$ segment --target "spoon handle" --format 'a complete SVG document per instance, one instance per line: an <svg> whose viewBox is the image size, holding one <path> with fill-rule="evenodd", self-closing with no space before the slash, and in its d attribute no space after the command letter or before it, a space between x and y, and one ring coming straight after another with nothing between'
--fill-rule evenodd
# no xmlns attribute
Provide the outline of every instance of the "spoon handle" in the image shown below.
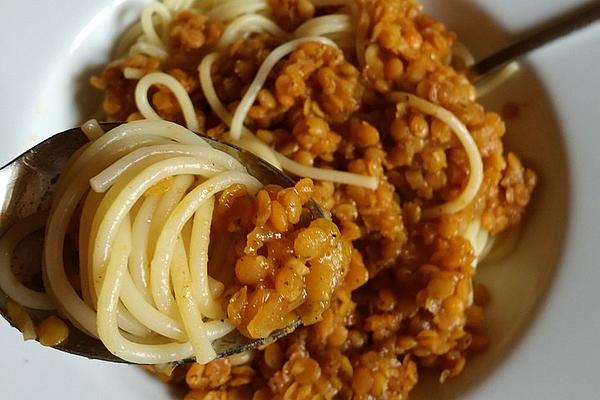
<svg viewBox="0 0 600 400"><path fill-rule="evenodd" d="M567 35L591 24L600 19L600 1L595 1L589 5L582 8L569 17L540 30L490 55L479 61L470 67L470 73L471 81L475 82L482 78L483 76L500 68L523 55L536 49L554 40Z"/></svg>

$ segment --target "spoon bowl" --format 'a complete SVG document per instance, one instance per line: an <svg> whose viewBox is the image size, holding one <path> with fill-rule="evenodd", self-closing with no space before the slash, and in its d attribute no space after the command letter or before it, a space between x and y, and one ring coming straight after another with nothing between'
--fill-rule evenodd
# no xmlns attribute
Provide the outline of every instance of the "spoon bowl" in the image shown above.
<svg viewBox="0 0 600 400"><path fill-rule="evenodd" d="M57 181L72 154L84 145L88 140L80 128L73 128L55 135L27 151L0 169L0 236L4 234L8 228L25 218L34 214L44 213L49 210ZM286 174L249 152L231 145L200 135L214 148L232 156L241 162L250 174L265 184L276 184L286 188L296 182ZM101 342L81 331L69 323L69 338L54 348L68 353L93 359L124 363L125 361L109 352ZM40 264L42 249L42 240L25 240L16 249L15 258L19 264L13 267L14 271L25 284L34 287L41 287ZM219 358L249 350L272 342L296 329L301 324L298 320L289 326L261 339L249 339L235 330L226 336L211 342ZM325 212L311 199L305 206L307 219L326 218ZM56 311L45 311L26 309L36 326L50 315L55 315ZM16 328L15 324L7 315L8 296L0 289L0 314ZM105 132L121 124L120 123L100 123ZM181 362L194 361L190 359Z"/></svg>

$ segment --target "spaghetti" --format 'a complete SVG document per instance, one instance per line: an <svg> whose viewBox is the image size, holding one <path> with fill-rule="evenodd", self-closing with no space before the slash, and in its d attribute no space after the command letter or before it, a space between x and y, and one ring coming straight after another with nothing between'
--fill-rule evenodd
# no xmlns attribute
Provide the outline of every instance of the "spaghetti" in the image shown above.
<svg viewBox="0 0 600 400"><path fill-rule="evenodd" d="M221 320L224 311L216 312L215 301L207 285L216 285L207 276L207 242L184 242L183 229L189 223L194 236L208 237L211 215L205 211L215 195L233 184L243 184L252 193L262 186L231 156L211 148L194 134L173 124L161 121L138 121L115 128L89 144L62 175L46 228L44 275L46 288L59 307L74 324L94 336L99 337L111 352L129 362L154 364L194 357L205 363L216 356L209 342L230 332L234 326ZM80 201L84 204L80 222L79 253L84 299L80 297L70 284L65 273L62 250L68 226ZM148 193L153 186L173 179L172 187L164 195ZM160 344L144 344L142 339L165 337ZM195 179L202 179L202 183L186 194ZM201 291L189 292L192 286L205 288ZM202 216L191 219L197 213ZM172 258L172 264L164 263Z"/></svg>

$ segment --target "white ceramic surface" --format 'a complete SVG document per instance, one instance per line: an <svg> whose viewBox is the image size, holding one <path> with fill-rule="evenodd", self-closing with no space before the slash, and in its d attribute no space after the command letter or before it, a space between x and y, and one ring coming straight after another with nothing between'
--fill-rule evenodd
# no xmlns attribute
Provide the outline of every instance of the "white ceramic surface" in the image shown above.
<svg viewBox="0 0 600 400"><path fill-rule="evenodd" d="M519 399L600 399L599 367L600 347L595 341L600 333L600 270L596 262L596 248L600 242L600 212L596 208L596 199L600 196L599 161L596 151L600 143L596 121L600 113L600 23L538 51L526 58L523 71L483 101L492 109L501 109L508 101L519 105L519 118L507 121L509 147L519 152L540 173L540 182L518 247L510 258L494 265L482 266L478 278L490 285L494 299L487 313L493 344L489 351L471 360L463 376L447 385L423 384L414 398ZM9 16L0 27L0 90L3 95L0 105L0 165L50 134L75 125L94 111L100 98L87 84L88 75L107 61L116 36L135 16L143 0L92 0L73 2L66 0L22 0L18 2L0 1L0 15ZM174 398L167 388L137 368L72 358L34 343L24 343L16 331L0 321L0 399L105 399ZM479 57L489 53L523 31L586 1L562 0L451 0L428 0L427 9L444 20Z"/></svg>

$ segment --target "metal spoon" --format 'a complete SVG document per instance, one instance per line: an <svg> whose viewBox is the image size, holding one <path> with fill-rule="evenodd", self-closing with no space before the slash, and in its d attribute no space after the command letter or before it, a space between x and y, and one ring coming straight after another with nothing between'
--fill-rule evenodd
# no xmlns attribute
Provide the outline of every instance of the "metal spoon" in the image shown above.
<svg viewBox="0 0 600 400"><path fill-rule="evenodd" d="M0 235L19 220L32 214L48 210L58 177L70 156L88 140L78 127L55 135L24 153L0 169ZM225 152L239 160L247 169L249 173L265 184L270 183L286 187L295 184L294 180L261 159L246 151L225 143L203 136L212 147ZM54 348L65 352L93 359L125 363L108 351L100 341L89 336L71 325L67 341ZM243 336L236 330L224 337L212 343L219 357L224 357L258 347L271 342L291 332L299 326L299 321L286 328L275 332L266 338L253 340ZM23 244L32 248L21 249L27 256L23 258L25 262L30 261L35 265L23 265L21 270L40 271L39 258L31 255L41 254L41 241L32 241ZM306 204L305 219L310 220L326 216L323 210L312 200ZM44 319L55 312L28 310L36 326ZM14 326L6 314L7 296L0 289L0 314ZM101 123L102 127L107 130L119 125L118 123Z"/></svg>

